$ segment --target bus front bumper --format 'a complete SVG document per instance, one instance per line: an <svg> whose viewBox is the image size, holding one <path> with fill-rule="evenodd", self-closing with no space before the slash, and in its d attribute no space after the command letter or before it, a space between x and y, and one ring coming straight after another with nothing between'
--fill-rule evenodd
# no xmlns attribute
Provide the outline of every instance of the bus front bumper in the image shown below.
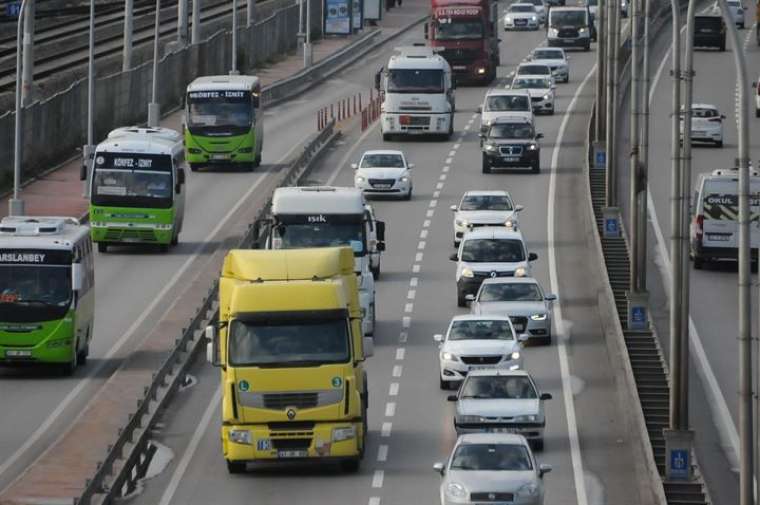
<svg viewBox="0 0 760 505"><path fill-rule="evenodd" d="M132 244L170 244L174 235L174 224L123 223L104 223L93 221L90 223L91 229L91 237L94 242L98 242Z"/></svg>
<svg viewBox="0 0 760 505"><path fill-rule="evenodd" d="M72 345L72 338L65 338L63 339L51 340L43 342L33 347L19 347L0 345L0 364L5 365L16 365L50 363L66 363L71 361L73 352Z"/></svg>

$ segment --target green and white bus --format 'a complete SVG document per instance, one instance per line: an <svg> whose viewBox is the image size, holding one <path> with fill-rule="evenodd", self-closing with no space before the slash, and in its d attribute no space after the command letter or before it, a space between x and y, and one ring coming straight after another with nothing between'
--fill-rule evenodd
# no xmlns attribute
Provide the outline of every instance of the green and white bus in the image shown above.
<svg viewBox="0 0 760 505"><path fill-rule="evenodd" d="M67 374L72 374L79 364L84 364L88 356L93 332L95 298L94 293L94 261L89 228L70 217L5 217L0 222L0 364L11 365L45 363L61 365Z"/></svg>
<svg viewBox="0 0 760 505"><path fill-rule="evenodd" d="M99 253L105 253L110 245L147 244L158 245L164 253L172 245L176 245L182 228L184 214L185 192L184 152L181 134L174 130L163 128L146 128L130 127L113 130L104 142L98 145L95 152L91 182L89 215L93 241L97 243Z"/></svg>
<svg viewBox="0 0 760 505"><path fill-rule="evenodd" d="M184 131L186 150L186 158L193 171L203 168L242 168L250 171L261 164L263 141L263 114L260 101L261 85L258 77L242 75L200 76L187 87L184 123Z"/></svg>

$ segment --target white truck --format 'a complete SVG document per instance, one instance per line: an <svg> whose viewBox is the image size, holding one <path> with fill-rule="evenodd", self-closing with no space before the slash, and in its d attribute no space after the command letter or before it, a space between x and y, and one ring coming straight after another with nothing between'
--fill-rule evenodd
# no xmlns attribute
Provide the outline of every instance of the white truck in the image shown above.
<svg viewBox="0 0 760 505"><path fill-rule="evenodd" d="M282 249L341 246L347 245L353 248L355 260L355 270L358 277L360 302L363 312L362 330L365 335L373 335L375 326L375 284L371 266L372 247L384 249L384 222L374 220L366 207L364 197L360 189L344 187L315 186L311 187L283 187L275 189L272 200L271 217L259 225L260 231L263 223L264 249ZM375 244L369 244L374 236ZM376 265L379 273L379 257Z"/></svg>
<svg viewBox="0 0 760 505"><path fill-rule="evenodd" d="M384 140L390 140L393 135L435 135L447 140L453 133L453 119L455 107L454 86L450 64L431 48L422 46L396 48L399 54L391 56L386 69L381 68L375 76L375 88L385 94L381 109L381 130Z"/></svg>

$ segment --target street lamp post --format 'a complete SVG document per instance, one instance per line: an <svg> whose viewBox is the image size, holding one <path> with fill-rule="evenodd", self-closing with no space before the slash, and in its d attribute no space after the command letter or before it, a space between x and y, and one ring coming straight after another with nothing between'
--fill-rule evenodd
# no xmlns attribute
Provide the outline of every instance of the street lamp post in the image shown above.
<svg viewBox="0 0 760 505"><path fill-rule="evenodd" d="M13 196L9 201L9 215L14 216L19 216L24 215L24 203L19 194L20 189L22 146L21 115L22 89L22 36L25 12L27 4L27 0L22 0L20 7L17 25L16 69L15 109L14 128L14 169Z"/></svg>
<svg viewBox="0 0 760 505"><path fill-rule="evenodd" d="M122 71L125 72L131 68L132 54L133 22L133 0L125 0L124 22L123 35L123 56Z"/></svg>
<svg viewBox="0 0 760 505"><path fill-rule="evenodd" d="M620 9L618 0L609 0L608 4L607 29L607 68L606 73L607 81L605 142L606 152L606 207L615 207L617 202L616 193L616 157L617 95L619 40L619 25Z"/></svg>
<svg viewBox="0 0 760 505"><path fill-rule="evenodd" d="M195 45L200 42L200 22L201 0L192 0L192 14L191 37L191 43Z"/></svg>
<svg viewBox="0 0 760 505"><path fill-rule="evenodd" d="M26 12L23 18L23 50L22 54L23 60L23 65L16 68L21 68L22 76L22 103L25 108L30 104L32 97L33 76L34 70L34 54L35 6L35 0L29 0L26 6ZM21 12L19 15L21 21Z"/></svg>
<svg viewBox="0 0 760 505"><path fill-rule="evenodd" d="M647 275L647 214L648 190L649 138L649 123L650 119L649 110L650 78L649 51L649 33L651 0L643 0L644 7L643 22L642 88L641 97L641 131L639 145L639 179L640 183L639 190L639 204L644 210L639 212L637 224L638 236L638 248L635 252L642 260L639 264L639 277L637 283L641 291L646 291L647 287L646 279Z"/></svg>
<svg viewBox="0 0 760 505"><path fill-rule="evenodd" d="M305 40L303 48L304 67L311 67L313 60L313 56L311 42L311 6L312 0L306 0L306 33Z"/></svg>
<svg viewBox="0 0 760 505"><path fill-rule="evenodd" d="M188 43L188 35L189 29L188 25L189 23L188 0L178 0L178 9L177 32L177 41L180 47L185 47Z"/></svg>
<svg viewBox="0 0 760 505"><path fill-rule="evenodd" d="M596 23L597 39L597 72L595 106L595 140L598 144L603 140L604 136L605 114L605 72L606 68L605 61L606 38L605 25L605 11L607 3L615 0L599 0L597 7Z"/></svg>
<svg viewBox="0 0 760 505"><path fill-rule="evenodd" d="M232 0L232 57L230 75L238 75L239 73L237 67L237 50L238 46L237 41L237 0Z"/></svg>
<svg viewBox="0 0 760 505"><path fill-rule="evenodd" d="M640 212L646 212L646 208L641 206L639 197L640 189L640 117L641 87L639 57L641 41L640 34L640 0L631 0L630 4L631 14L631 64L630 119L630 145L631 151L629 173L630 179L629 186L630 222L629 226L631 243L630 280L630 291L637 294L641 291L639 273L646 258L639 255L639 243L641 230L638 225Z"/></svg>
<svg viewBox="0 0 760 505"><path fill-rule="evenodd" d="M156 0L156 4L154 28L153 53L152 78L152 86L151 101L148 105L148 127L158 127L160 120L160 105L158 101L158 64L159 54L160 20L161 0Z"/></svg>
<svg viewBox="0 0 760 505"><path fill-rule="evenodd" d="M88 67L88 73L87 82L88 86L87 95L87 143L83 148L83 159L84 181L83 196L87 197L89 188L88 183L91 179L93 164L93 160L95 148L94 143L94 76L95 72L94 65L94 38L95 0L90 0L89 19Z"/></svg>

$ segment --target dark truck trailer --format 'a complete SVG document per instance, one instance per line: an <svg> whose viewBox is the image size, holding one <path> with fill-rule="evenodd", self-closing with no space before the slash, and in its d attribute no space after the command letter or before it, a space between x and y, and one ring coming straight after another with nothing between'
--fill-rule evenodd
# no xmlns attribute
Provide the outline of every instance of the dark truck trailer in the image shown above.
<svg viewBox="0 0 760 505"><path fill-rule="evenodd" d="M696 15L695 20L694 38L693 42L695 48L716 48L720 51L725 51L726 43L726 27L722 17L714 15Z"/></svg>

